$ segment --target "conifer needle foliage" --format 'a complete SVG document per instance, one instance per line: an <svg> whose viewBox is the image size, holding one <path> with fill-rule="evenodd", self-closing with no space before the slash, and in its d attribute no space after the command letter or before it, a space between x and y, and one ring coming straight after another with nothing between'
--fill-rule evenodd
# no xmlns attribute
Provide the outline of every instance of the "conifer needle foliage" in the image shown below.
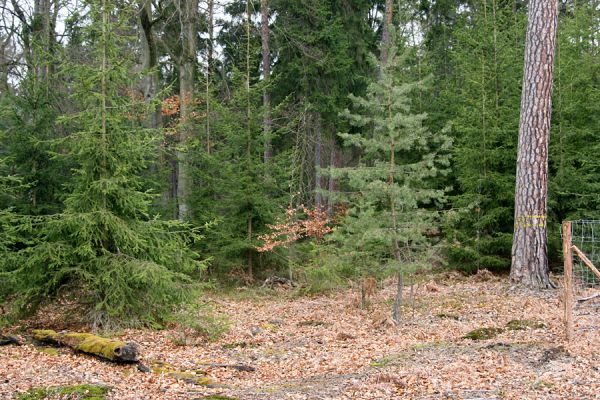
<svg viewBox="0 0 600 400"><path fill-rule="evenodd" d="M176 221L165 221L148 214L153 196L144 187L140 174L149 162L148 156L155 145L156 132L142 128L136 114L143 112L142 106L127 91L131 66L122 41L124 29L120 24L125 13L116 14L110 1L90 2L90 24L87 32L93 52L88 62L67 65L73 77L73 99L79 110L62 117L61 121L75 133L57 143L58 155L68 158L76 167L62 213L39 219L35 227L37 243L20 251L21 265L11 272L18 286L20 311L35 311L41 302L64 293L71 293L89 312L90 322L106 329L116 325L138 325L158 323L172 311L173 307L190 299L194 287L190 275L204 267L198 255L189 248L201 236L189 226Z"/></svg>
<svg viewBox="0 0 600 400"><path fill-rule="evenodd" d="M360 151L361 160L357 166L333 169L331 173L345 182L349 208L343 224L334 234L348 250L347 254L360 254L356 259L375 258L389 264L395 270L417 263L427 254L428 242L426 232L434 223L437 207L444 202L445 190L434 187L433 178L448 172L450 140L444 132L432 132L423 124L427 114L412 112L411 93L421 86L423 82L408 82L403 71L403 58L397 56L394 48L390 53L389 64L383 68L380 79L370 84L364 97L351 96L354 111L346 110L343 114L355 131L340 134L346 145L353 146Z"/></svg>

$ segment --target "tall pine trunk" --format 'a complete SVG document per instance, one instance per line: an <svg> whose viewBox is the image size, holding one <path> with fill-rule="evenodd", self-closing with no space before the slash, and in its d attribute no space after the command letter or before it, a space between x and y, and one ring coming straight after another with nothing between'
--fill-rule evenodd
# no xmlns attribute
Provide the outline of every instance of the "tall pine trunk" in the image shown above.
<svg viewBox="0 0 600 400"><path fill-rule="evenodd" d="M557 23L557 0L531 0L529 6L525 53L524 74L521 104L515 197L515 222L510 280L530 287L547 288L552 286L549 277L546 220L548 173L548 151L551 117L551 99Z"/></svg>

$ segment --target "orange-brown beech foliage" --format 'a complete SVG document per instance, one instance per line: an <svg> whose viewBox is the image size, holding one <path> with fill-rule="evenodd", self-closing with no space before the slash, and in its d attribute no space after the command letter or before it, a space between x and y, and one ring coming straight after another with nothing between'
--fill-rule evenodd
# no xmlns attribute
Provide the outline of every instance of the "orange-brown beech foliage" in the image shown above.
<svg viewBox="0 0 600 400"><path fill-rule="evenodd" d="M319 243L325 235L333 231L331 224L331 220L327 212L317 208L309 208L302 205L296 208L288 207L285 212L285 220L275 225L267 225L271 232L258 237L264 244L256 249L260 252L272 251L277 247L286 247L300 239L305 238L315 238Z"/></svg>
<svg viewBox="0 0 600 400"><path fill-rule="evenodd" d="M163 116L172 116L179 113L180 107L179 97L180 96L174 95L163 100L161 106L161 112Z"/></svg>

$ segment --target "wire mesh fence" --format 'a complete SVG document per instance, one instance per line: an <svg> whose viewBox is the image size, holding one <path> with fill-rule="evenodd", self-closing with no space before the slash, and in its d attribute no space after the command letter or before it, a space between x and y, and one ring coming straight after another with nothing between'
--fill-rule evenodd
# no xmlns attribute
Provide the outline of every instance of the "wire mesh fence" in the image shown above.
<svg viewBox="0 0 600 400"><path fill-rule="evenodd" d="M579 249L589 260L594 266L600 266L600 220L577 220L571 222L571 243ZM600 278L594 274L592 270L587 266L582 258L574 254L572 258L573 268L573 281L575 288L583 289L590 288L600 288Z"/></svg>
<svg viewBox="0 0 600 400"><path fill-rule="evenodd" d="M574 319L578 320L578 332L582 329L581 322L591 315L596 315L600 309L600 290L600 270L595 266L600 265L600 220L577 220L575 221L564 221L561 228L564 260L564 290L562 295L564 310L565 334L567 341L571 341L576 333Z"/></svg>

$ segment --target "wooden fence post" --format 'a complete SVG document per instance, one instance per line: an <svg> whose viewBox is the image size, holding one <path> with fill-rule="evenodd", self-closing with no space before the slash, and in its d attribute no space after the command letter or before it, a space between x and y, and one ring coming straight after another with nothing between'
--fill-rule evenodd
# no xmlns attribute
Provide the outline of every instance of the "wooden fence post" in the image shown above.
<svg viewBox="0 0 600 400"><path fill-rule="evenodd" d="M571 221L564 221L562 225L563 252L564 262L564 297L563 295L564 309L565 335L568 342L572 341L573 331L573 280L572 257L572 225Z"/></svg>

